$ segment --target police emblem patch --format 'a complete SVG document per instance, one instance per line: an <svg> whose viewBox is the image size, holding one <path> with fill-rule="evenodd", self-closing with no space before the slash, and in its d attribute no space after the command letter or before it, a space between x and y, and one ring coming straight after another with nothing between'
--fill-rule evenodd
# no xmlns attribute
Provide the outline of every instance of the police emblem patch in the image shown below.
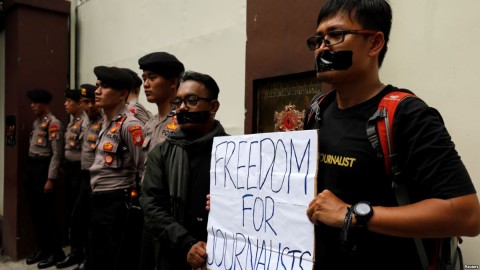
<svg viewBox="0 0 480 270"><path fill-rule="evenodd" d="M103 146L103 150L106 151L112 151L113 147L112 143L108 142L106 142Z"/></svg>
<svg viewBox="0 0 480 270"><path fill-rule="evenodd" d="M169 124L167 124L167 129L171 130L175 130L179 127L173 122Z"/></svg>
<svg viewBox="0 0 480 270"><path fill-rule="evenodd" d="M133 132L132 131L132 135L133 143L136 145L142 146L144 141L144 139L143 134L141 130L137 130Z"/></svg>

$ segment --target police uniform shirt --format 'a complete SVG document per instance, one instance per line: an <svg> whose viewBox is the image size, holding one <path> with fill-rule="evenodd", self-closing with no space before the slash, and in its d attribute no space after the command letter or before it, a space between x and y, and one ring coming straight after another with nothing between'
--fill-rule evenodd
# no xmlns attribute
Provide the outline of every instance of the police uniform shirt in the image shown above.
<svg viewBox="0 0 480 270"><path fill-rule="evenodd" d="M142 104L137 101L133 101L127 104L127 106L129 111L144 125L152 118L152 113L145 108Z"/></svg>
<svg viewBox="0 0 480 270"><path fill-rule="evenodd" d="M143 175L144 168L145 154L142 147L144 141L143 124L129 112L125 105L109 123L104 116L104 124L100 132L98 142L96 147L94 163L90 169L91 177L91 185L93 192L107 191L125 188L133 187L137 176Z"/></svg>
<svg viewBox="0 0 480 270"><path fill-rule="evenodd" d="M102 128L103 116L99 113L94 119L90 121L87 115L87 119L84 121L83 134L83 140L81 156L81 170L88 170L93 165L95 157L95 151L99 134Z"/></svg>
<svg viewBox="0 0 480 270"><path fill-rule="evenodd" d="M169 114L162 120L160 120L158 114L150 119L145 126L145 140L143 146L145 151L149 152L158 144L164 141L167 136L179 127L176 120L176 117Z"/></svg>
<svg viewBox="0 0 480 270"><path fill-rule="evenodd" d="M81 115L75 118L69 123L65 132L65 158L69 161L81 161L81 151L83 131L83 124L86 115L83 112Z"/></svg>
<svg viewBox="0 0 480 270"><path fill-rule="evenodd" d="M63 153L62 143L62 133L63 127L61 122L52 114L48 113L46 116L36 119L33 124L33 130L30 137L29 156L34 157L51 157L48 174L48 179L57 179L60 161Z"/></svg>

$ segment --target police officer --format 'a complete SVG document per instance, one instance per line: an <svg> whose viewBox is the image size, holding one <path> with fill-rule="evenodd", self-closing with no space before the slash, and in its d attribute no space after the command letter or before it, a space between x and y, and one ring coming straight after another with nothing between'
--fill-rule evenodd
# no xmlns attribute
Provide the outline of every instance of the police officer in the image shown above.
<svg viewBox="0 0 480 270"><path fill-rule="evenodd" d="M50 112L49 105L53 97L50 92L44 89L34 89L27 92L27 96L31 101L31 109L37 118L33 124L33 130L30 137L30 142L28 155L27 180L27 195L30 206L31 215L38 251L27 259L26 263L30 265L38 262L38 268L48 268L63 260L65 255L61 247L58 225L56 221L56 211L54 187L59 173L59 166L63 151L62 142L62 123Z"/></svg>
<svg viewBox="0 0 480 270"><path fill-rule="evenodd" d="M144 83L146 97L148 102L157 104L158 114L153 117L145 126L145 141L144 146L149 151L157 144L163 141L170 133L178 128L174 112L170 104L170 100L176 96L176 92L178 87L181 73L185 71L183 63L178 60L175 56L165 52L156 52L145 55L138 60L139 66L143 71L142 75Z"/></svg>
<svg viewBox="0 0 480 270"><path fill-rule="evenodd" d="M56 264L56 268L65 268L79 263L83 260L84 254L80 223L76 216L72 215L74 207L80 192L81 184L81 179L80 174L81 166L80 162L81 156L81 149L83 132L82 127L85 119L82 105L80 101L80 89L65 90L65 101L64 105L67 114L74 118L68 124L65 134L65 158L63 166L64 170L64 177L66 189L67 204L68 222L71 250L70 254L62 261Z"/></svg>
<svg viewBox="0 0 480 270"><path fill-rule="evenodd" d="M131 225L129 218L136 206L132 206L132 199L138 176L143 174L145 157L142 148L144 139L143 124L128 111L126 103L130 88L133 82L129 73L117 67L96 66L93 71L97 77L95 96L96 106L103 108L105 116L96 147L94 162L90 169L92 193L92 216L90 232L91 255L88 262L92 269L134 269L138 268L139 242L133 243L129 240L140 234L141 230ZM143 221L141 215L139 222Z"/></svg>
<svg viewBox="0 0 480 270"><path fill-rule="evenodd" d="M81 182L80 193L77 199L73 213L76 220L78 220L82 238L82 242L85 256L84 259L75 270L82 270L87 269L88 249L88 230L90 222L91 213L90 202L91 191L90 182L90 173L89 169L93 164L95 156L95 152L98 136L102 127L103 117L102 110L95 105L95 93L96 87L91 84L82 84L80 88L81 100L84 111L87 117L83 123L83 136L81 158Z"/></svg>
<svg viewBox="0 0 480 270"><path fill-rule="evenodd" d="M152 113L145 108L138 100L138 97L142 83L142 81L138 75L133 71L127 68L122 69L126 71L131 75L133 82L127 101L127 106L131 113L133 113L135 117L139 120L145 125L152 117Z"/></svg>
<svg viewBox="0 0 480 270"><path fill-rule="evenodd" d="M139 66L143 71L142 75L146 97L148 102L157 104L158 113L149 120L145 126L145 140L143 146L146 151L150 152L154 146L163 141L173 131L179 127L176 121L175 115L170 104L170 100L175 97L179 83L181 73L184 71L184 66L175 56L165 52L156 52L145 55L138 60ZM141 270L155 270L155 258L153 244L153 237L145 223L143 228L141 254Z"/></svg>

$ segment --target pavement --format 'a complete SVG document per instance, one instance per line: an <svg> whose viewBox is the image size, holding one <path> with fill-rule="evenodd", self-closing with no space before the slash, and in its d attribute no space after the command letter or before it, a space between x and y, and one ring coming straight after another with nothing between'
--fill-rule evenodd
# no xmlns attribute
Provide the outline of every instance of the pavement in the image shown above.
<svg viewBox="0 0 480 270"><path fill-rule="evenodd" d="M8 256L0 256L0 270L37 270L37 264L29 265L26 264L26 259L24 259L16 261L11 260ZM70 247L65 247L64 250L65 254L68 255L70 251ZM62 268L65 270L72 270L78 266L76 265L66 268ZM58 269L54 266L53 266L49 268L44 268L47 270L51 270Z"/></svg>

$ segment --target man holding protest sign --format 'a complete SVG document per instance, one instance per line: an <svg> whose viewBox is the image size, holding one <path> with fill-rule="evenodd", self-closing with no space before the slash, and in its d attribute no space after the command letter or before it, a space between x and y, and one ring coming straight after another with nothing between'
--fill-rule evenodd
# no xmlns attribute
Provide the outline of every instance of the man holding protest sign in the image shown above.
<svg viewBox="0 0 480 270"><path fill-rule="evenodd" d="M335 90L321 101L321 109L312 107L306 117L306 129L319 128L319 149L318 188L320 192L310 204L307 215L316 226L316 260L315 269L427 269L418 245L424 245L428 265L434 256L433 239L459 235L476 236L480 231L480 208L475 189L438 112L417 98L409 98L402 101L397 107L395 119L389 119L394 125L393 135L397 161L401 172L399 178L404 185L412 203L407 205L399 206L392 184L392 180L387 174L383 158L378 157L369 140L365 127L368 120L376 112L380 100L387 94L398 89L390 85L386 86L380 81L378 72L386 52L391 24L391 9L386 0L330 0L322 8L318 17L315 35L307 40L308 47L315 52L317 76L322 82L331 84ZM414 241L414 238L424 238L424 241Z"/></svg>
<svg viewBox="0 0 480 270"><path fill-rule="evenodd" d="M172 132L165 142L158 144L148 155L147 166L142 184L142 193L140 201L143 208L146 223L155 239L158 252L157 257L157 269L205 269L206 255L207 223L208 213L204 207L210 184L210 166L211 150L214 137L227 135L223 127L215 118L216 113L220 105L218 98L219 88L214 79L207 75L187 70L181 77L181 82L176 96L170 103L175 110L180 129Z"/></svg>

